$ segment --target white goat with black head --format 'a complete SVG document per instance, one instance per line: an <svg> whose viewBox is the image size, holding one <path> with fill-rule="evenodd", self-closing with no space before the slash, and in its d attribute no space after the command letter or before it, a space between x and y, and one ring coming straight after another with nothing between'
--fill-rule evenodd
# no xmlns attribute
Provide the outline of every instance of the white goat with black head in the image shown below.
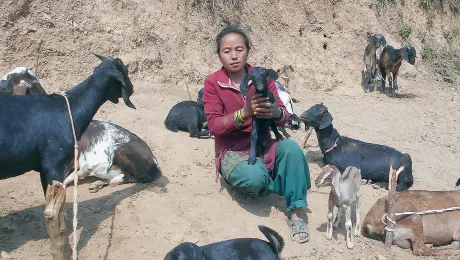
<svg viewBox="0 0 460 260"><path fill-rule="evenodd" d="M316 187L332 186L329 194L328 205L328 213L327 217L328 221L327 228L327 238L329 241L332 237L332 222L334 217L333 210L334 206L338 208L337 216L334 222L334 228L338 228L339 224L345 212L345 225L347 233L346 237L347 245L349 249L353 248L353 236L351 235L352 223L351 217L352 211L352 204L355 204L356 208L356 224L354 236L359 236L361 227L360 222L362 207L361 175L359 169L353 166L347 167L342 175L336 166L331 165L327 165L322 168L321 174L317 178L315 182Z"/></svg>

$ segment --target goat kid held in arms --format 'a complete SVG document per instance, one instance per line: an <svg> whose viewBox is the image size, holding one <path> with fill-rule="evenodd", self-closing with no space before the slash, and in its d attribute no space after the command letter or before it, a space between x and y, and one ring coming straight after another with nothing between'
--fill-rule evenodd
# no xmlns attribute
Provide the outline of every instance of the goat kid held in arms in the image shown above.
<svg viewBox="0 0 460 260"><path fill-rule="evenodd" d="M255 68L246 62L250 48L250 41L246 34L236 26L229 26L221 31L216 38L218 56L223 66L205 79L203 99L209 130L215 137L216 182L220 174L235 191L248 196L266 196L273 192L285 197L288 214L287 222L291 230L291 238L301 243L309 241L309 236L306 221L306 215L303 207L307 207L306 192L311 187L310 174L307 161L302 151L295 141L289 140L278 141L270 138L260 158L256 159L255 164L248 164L249 153L251 144L252 122L252 116L274 120L277 126L284 126L289 118L289 114L279 97L273 80L268 80L268 90L273 93L276 103L268 102L268 98L249 91L246 99L242 92L243 78Z"/></svg>
<svg viewBox="0 0 460 260"><path fill-rule="evenodd" d="M74 142L68 110L64 97L57 94L49 95L30 95L20 96L12 95L0 96L0 148L0 179L18 176L32 170L40 172L41 183L46 197L45 219L47 220L48 231L50 238L52 255L54 259L69 259L71 252L65 233L64 207L65 201L65 188L62 184L72 164L74 156ZM129 98L133 93L133 86L128 76L128 70L121 60L95 54L102 61L85 81L65 93L69 101L75 128L76 139L79 140L99 108L103 104L108 100L114 103L118 103L118 99L122 98L127 106L135 109ZM50 205L59 209L48 210L48 205Z"/></svg>

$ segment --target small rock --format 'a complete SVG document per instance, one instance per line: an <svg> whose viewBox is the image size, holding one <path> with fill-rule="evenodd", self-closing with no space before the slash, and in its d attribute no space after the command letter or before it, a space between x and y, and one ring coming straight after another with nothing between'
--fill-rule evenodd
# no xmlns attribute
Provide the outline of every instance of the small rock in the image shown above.
<svg viewBox="0 0 460 260"><path fill-rule="evenodd" d="M11 257L7 252L3 251L0 253L0 257L3 259L10 259Z"/></svg>
<svg viewBox="0 0 460 260"><path fill-rule="evenodd" d="M377 255L375 259L378 260L386 260L387 258L381 255Z"/></svg>

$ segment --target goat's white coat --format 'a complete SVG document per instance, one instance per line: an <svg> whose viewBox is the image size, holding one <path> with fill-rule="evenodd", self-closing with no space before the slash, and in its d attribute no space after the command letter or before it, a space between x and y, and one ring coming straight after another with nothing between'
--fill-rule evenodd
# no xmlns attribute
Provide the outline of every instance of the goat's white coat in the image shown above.
<svg viewBox="0 0 460 260"><path fill-rule="evenodd" d="M81 177L93 176L105 180L109 180L111 185L116 184L123 183L124 173L118 169L111 169L115 151L118 145L124 143L129 142L129 137L121 133L113 126L106 122L100 122L104 128L104 130L98 133L96 137L92 139L94 142L85 152L81 153L78 161L79 167L78 175ZM64 187L69 183L73 182L73 172L64 180Z"/></svg>
<svg viewBox="0 0 460 260"><path fill-rule="evenodd" d="M279 96L285 106L287 110L291 115L294 113L293 102L291 96L285 91L283 86L277 80L275 83L277 90Z"/></svg>

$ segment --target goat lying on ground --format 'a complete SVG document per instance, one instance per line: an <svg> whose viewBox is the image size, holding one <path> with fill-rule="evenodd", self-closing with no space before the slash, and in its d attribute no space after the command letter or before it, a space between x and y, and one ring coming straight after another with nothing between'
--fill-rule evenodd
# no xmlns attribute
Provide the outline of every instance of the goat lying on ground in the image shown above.
<svg viewBox="0 0 460 260"><path fill-rule="evenodd" d="M150 182L156 180L161 174L156 160L151 150L145 142L137 136L126 129L114 124L100 121L92 120L82 135L79 144L79 176L83 177L90 176L94 176L103 180L108 180L110 185L133 182ZM41 85L38 78L34 75L30 69L19 67L13 70L4 76L4 85L12 86L18 82L26 91L15 91L19 88L14 88L12 94L16 95L39 94L47 94ZM107 182L97 181L89 186L90 192L97 192ZM73 181L73 167L72 172L65 180L63 184L65 186ZM4 92L0 89L0 95L5 95L11 92Z"/></svg>
<svg viewBox="0 0 460 260"><path fill-rule="evenodd" d="M206 260L232 260L236 259L257 260L261 259L266 260L277 260L282 259L280 255L284 245L284 240L277 232L265 226L259 225L259 229L269 241L269 242L260 239L252 238L240 238L223 241L201 246L200 247L193 243L185 242L180 244L167 253L164 259L167 260L189 260L193 259Z"/></svg>
<svg viewBox="0 0 460 260"><path fill-rule="evenodd" d="M41 94L45 93L44 89L42 88L38 79L35 75L31 70L33 68L21 67L16 67L16 68L4 75L0 80L0 95L9 95L14 94L14 95L37 94Z"/></svg>
<svg viewBox="0 0 460 260"><path fill-rule="evenodd" d="M254 115L252 117L252 121L251 144L248 162L250 164L254 164L257 157L261 158L265 147L268 143L270 132L270 127L273 132L277 140L283 140L283 138L278 131L275 121L272 119L259 118ZM264 97L268 97L271 103L275 103L275 96L269 89L267 79L276 80L278 77L277 73L273 70L260 67L254 67L251 71L244 76L240 84L240 89L243 96L247 96L249 89L249 81L250 79L255 86L253 94L260 93Z"/></svg>
<svg viewBox="0 0 460 260"><path fill-rule="evenodd" d="M416 51L414 47L408 46L403 47L399 49L395 49L391 46L386 46L383 50L379 62L379 70L382 78L381 81L381 93L385 93L385 80L388 74L389 92L391 97L395 97L397 96L395 92L398 88L397 79L399 69L403 59L413 65L415 64L416 55Z"/></svg>
<svg viewBox="0 0 460 260"><path fill-rule="evenodd" d="M381 54L383 50L387 43L383 35L379 34L374 34L368 33L368 44L365 49L363 57L363 61L366 67L363 70L363 88L366 93L374 91L374 84L372 84L372 89L369 84L374 82L376 74L378 71L378 66Z"/></svg>
<svg viewBox="0 0 460 260"><path fill-rule="evenodd" d="M360 223L362 203L361 178L360 170L353 166L348 166L342 174L340 172L338 168L332 165L327 165L322 168L321 174L317 178L315 182L316 187L332 186L329 194L328 203L328 213L327 217L328 221L327 230L327 238L328 240L332 239L332 220L334 216L333 212L334 206L338 208L337 216L334 222L334 228L338 228L340 222L345 212L345 225L347 233L346 237L347 245L349 249L353 248L353 236L351 235L352 223L351 217L352 215L352 204L355 204L356 208L356 223L354 235L359 236L361 227Z"/></svg>
<svg viewBox="0 0 460 260"><path fill-rule="evenodd" d="M395 215L396 222L393 240L393 244L406 249L412 248L413 254L421 256L438 256L460 254L460 218L460 210L456 210L437 214L413 215ZM395 213L412 212L418 212L430 210L440 210L452 207L458 207L460 204L460 191L433 191L412 190L396 193ZM382 221L388 222L383 214L387 213L388 195L381 198L372 206L364 220L362 226L362 232L363 236L374 239L384 241L386 232L385 225ZM427 247L426 244L431 244L434 246L440 246L452 244L455 249L435 249Z"/></svg>
<svg viewBox="0 0 460 260"><path fill-rule="evenodd" d="M65 226L59 226L66 221L64 213L65 193L62 183L74 157L74 139L71 127L71 123L66 101L63 96L56 94L49 95L30 95L20 96L12 95L0 96L0 179L4 179L17 176L32 170L40 172L41 181L46 200L45 215L47 222L47 228L51 243L53 259L70 258L70 249L65 232ZM108 100L114 103L118 103L118 99L122 97L127 106L136 109L129 99L133 92L133 86L128 76L128 69L119 58L114 59L100 55L95 55L102 61L88 78L67 92L66 95L70 105L76 138L79 141L100 106Z"/></svg>
<svg viewBox="0 0 460 260"><path fill-rule="evenodd" d="M397 191L401 191L409 189L413 185L412 164L411 157L408 153L403 154L395 149L384 145L373 144L342 136L334 128L332 123L333 119L326 106L322 104L316 104L307 110L301 115L301 119L307 127L313 127L316 133L321 151L324 154L323 161L325 165L335 165L340 171L344 171L348 166L354 166L361 170L361 175L363 179L370 180L374 182L384 182L388 184L390 164L395 169L399 169L400 165L406 167L398 177L397 184Z"/></svg>
<svg viewBox="0 0 460 260"><path fill-rule="evenodd" d="M79 176L83 177L92 176L109 181L109 185L116 185L124 183L142 183L151 182L158 179L161 175L158 163L148 145L139 137L126 129L111 123L93 120L83 134L79 143ZM93 192L97 192L107 182L98 181L88 187ZM73 172L64 180L64 186L74 181L74 176L73 169L69 170Z"/></svg>
<svg viewBox="0 0 460 260"><path fill-rule="evenodd" d="M187 131L190 133L190 137L197 137L210 136L209 130L205 129L207 125L207 119L204 110L203 93L204 89L203 88L199 91L197 101L182 101L174 105L169 112L164 122L165 127L170 131L177 132L178 130Z"/></svg>

